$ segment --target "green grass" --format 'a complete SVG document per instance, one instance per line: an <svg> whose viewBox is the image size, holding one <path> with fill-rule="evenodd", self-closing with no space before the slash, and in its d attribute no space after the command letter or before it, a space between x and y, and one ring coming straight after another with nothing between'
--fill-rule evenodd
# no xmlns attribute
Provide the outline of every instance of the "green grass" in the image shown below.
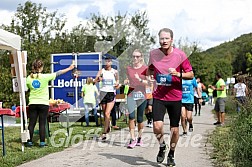
<svg viewBox="0 0 252 167"><path fill-rule="evenodd" d="M33 139L34 145L32 148L25 147L24 152L21 151L22 146L20 134L20 127L4 127L5 135L5 142L6 154L4 157L0 156L0 167L13 167L29 161L37 159L52 153L61 151L70 146L79 142L80 139L77 139L72 142L73 137L77 135L82 136L85 141L87 137L83 131L87 132L92 129L96 132L101 132L101 127L96 127L94 122L90 122L90 127L86 127L84 122L82 127L80 122L74 123L70 128L71 136L70 134L69 138L64 134L67 132L65 127L62 127L59 122L49 123L50 127L50 132L51 136L50 140L46 140L49 146L42 148L39 147L39 136L36 132L38 129L38 123L37 123ZM128 126L123 119L124 117L123 115L117 122L117 126L124 128ZM1 156L2 154L2 142L1 140L0 150ZM55 142L55 144L49 142L51 141ZM17 122L21 122L18 119Z"/></svg>

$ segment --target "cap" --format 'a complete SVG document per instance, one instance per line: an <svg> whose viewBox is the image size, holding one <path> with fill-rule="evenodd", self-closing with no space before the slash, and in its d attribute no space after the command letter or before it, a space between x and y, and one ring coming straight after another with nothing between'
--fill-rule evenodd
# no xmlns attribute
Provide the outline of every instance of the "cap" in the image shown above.
<svg viewBox="0 0 252 167"><path fill-rule="evenodd" d="M116 57L109 54L104 54L103 57L103 59L116 59Z"/></svg>

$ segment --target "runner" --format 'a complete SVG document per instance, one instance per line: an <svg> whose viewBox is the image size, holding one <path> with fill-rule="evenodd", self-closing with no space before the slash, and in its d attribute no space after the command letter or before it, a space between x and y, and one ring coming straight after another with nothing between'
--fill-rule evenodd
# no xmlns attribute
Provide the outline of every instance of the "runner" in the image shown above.
<svg viewBox="0 0 252 167"><path fill-rule="evenodd" d="M112 68L112 61L113 57L109 55L108 54L105 58L105 67L98 71L97 75L95 79L95 82L99 82L102 81L102 86L100 90L100 96L102 108L104 115L104 128L101 138L103 141L107 139L107 138L106 134L110 132L110 114L113 107L115 103L115 96L116 88L119 87L119 82L118 71Z"/></svg>
<svg viewBox="0 0 252 167"><path fill-rule="evenodd" d="M149 82L145 79L146 77L142 74L145 70L146 72L147 66L143 64L143 56L140 50L136 49L135 51L134 49L132 56L133 62L132 66L128 66L127 69L127 77L128 77L124 82L125 84L129 84L130 88L135 89L128 95L127 99L127 103L129 114L129 124L130 138L131 136L128 146L128 148L134 148L137 144L137 146L141 146L143 143L142 138L141 140L144 125L143 124L143 117L145 109L147 102L145 98L145 87L148 83ZM135 132L135 107L137 107L137 120L138 132L138 136L136 139Z"/></svg>
<svg viewBox="0 0 252 167"><path fill-rule="evenodd" d="M201 93L198 87L197 82L195 78L191 79L193 80L182 80L182 105L181 122L183 130L183 136L187 136L187 122L189 122L189 132L191 132L193 131L192 116L194 101L194 89L196 89L199 98L200 96L201 98Z"/></svg>
<svg viewBox="0 0 252 167"><path fill-rule="evenodd" d="M164 140L164 133L163 124L165 114L167 109L169 115L170 121L170 129L171 133L170 148L167 159L167 166L175 166L174 156L175 148L179 138L179 123L181 114L181 110L182 88L181 78L186 79L193 79L192 67L184 52L172 46L173 38L173 31L167 28L163 28L158 32L159 38L160 48L152 50L150 53L150 57L149 61L147 75L150 75L156 79L157 89L154 90L153 95L153 122L154 120L153 129L155 134L160 145L159 152L157 156L157 162L162 163L165 158L165 153L167 148L166 144ZM181 73L183 69L184 73Z"/></svg>

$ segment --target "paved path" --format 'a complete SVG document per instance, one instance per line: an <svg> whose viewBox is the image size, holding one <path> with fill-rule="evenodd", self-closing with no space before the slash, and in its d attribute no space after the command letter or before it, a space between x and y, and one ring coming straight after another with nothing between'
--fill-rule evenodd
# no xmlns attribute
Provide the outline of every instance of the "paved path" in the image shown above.
<svg viewBox="0 0 252 167"><path fill-rule="evenodd" d="M119 167L142 166L142 167L155 166L165 166L166 160L161 164L156 164L156 154L157 156L159 146L155 137L152 132L152 129L146 127L144 133L143 138L145 143L143 147L137 147L133 149L127 149L126 144L129 138L127 129L125 129L111 133L108 142L103 143L92 140L85 141L77 146L65 149L64 151L48 155L44 157L21 165L20 167L39 167L43 166L50 167L77 167L81 166L96 167L102 166ZM213 165L208 154L211 149L209 142L207 142L207 135L216 127L212 124L215 122L213 114L211 112L212 106L205 105L202 109L201 116L194 116L194 132L190 133L187 137L180 137L175 154L176 167L212 167ZM167 142L169 139L169 132L168 117L166 117L165 124L165 136ZM181 129L179 133L183 133Z"/></svg>

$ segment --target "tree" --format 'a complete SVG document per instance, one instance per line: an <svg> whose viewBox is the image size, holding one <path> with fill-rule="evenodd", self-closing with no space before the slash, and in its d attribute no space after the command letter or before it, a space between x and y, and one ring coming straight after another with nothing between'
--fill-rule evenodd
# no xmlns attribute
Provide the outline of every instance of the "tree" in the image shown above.
<svg viewBox="0 0 252 167"><path fill-rule="evenodd" d="M99 52L108 53L117 57L120 63L120 79L126 79L126 74L125 70L128 65L130 65L132 52L136 49L140 49L143 53L145 57L146 61L148 61L147 57L150 55L146 54L149 52L151 45L155 44L154 38L150 35L149 30L147 27L149 21L146 12L136 12L135 14L130 16L126 14L122 15L118 14L119 15L113 17L109 16L102 16L93 14L86 28L87 37L88 36L92 35L95 39L94 50Z"/></svg>
<svg viewBox="0 0 252 167"><path fill-rule="evenodd" d="M62 48L58 45L62 45L57 41L64 32L63 29L65 25L66 20L64 19L63 15L57 16L57 12L49 13L46 10L46 8L43 8L41 4L38 5L30 1L26 1L23 7L20 3L18 7L17 6L17 11L10 24L10 26L6 25L2 25L4 29L19 35L22 37L22 50L26 50L28 54L27 72L29 73L31 69L31 62L36 58L44 59L45 65L44 71L49 73L50 69L50 58L49 56L55 48ZM0 79L1 80L0 85L4 86L7 89L2 89L1 99L5 99L8 103L12 103L11 101L17 103L19 100L19 96L13 95L11 78L10 73L10 67L9 63L6 64L9 66L4 69ZM9 62L9 56L3 56L2 62ZM11 100L8 100L10 96ZM8 82L4 82L8 80Z"/></svg>

